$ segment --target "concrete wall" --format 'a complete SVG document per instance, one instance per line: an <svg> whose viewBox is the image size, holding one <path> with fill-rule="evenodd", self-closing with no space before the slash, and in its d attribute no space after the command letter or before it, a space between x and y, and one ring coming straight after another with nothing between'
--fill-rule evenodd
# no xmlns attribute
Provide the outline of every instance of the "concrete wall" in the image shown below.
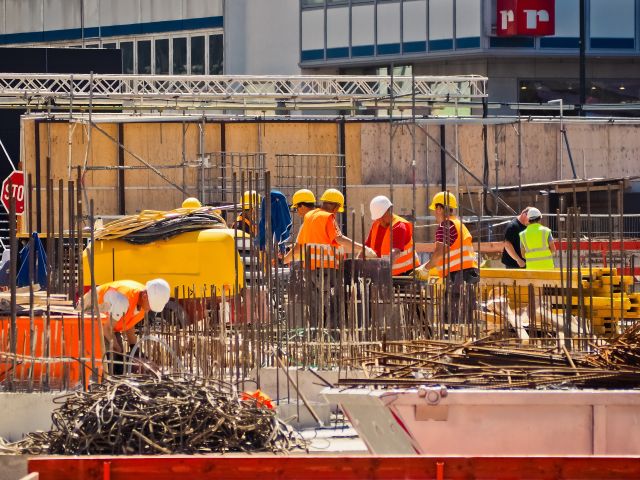
<svg viewBox="0 0 640 480"><path fill-rule="evenodd" d="M295 75L301 73L298 65L299 55L299 0L234 0L226 2L225 21L225 74L232 75L244 74L253 75Z"/></svg>

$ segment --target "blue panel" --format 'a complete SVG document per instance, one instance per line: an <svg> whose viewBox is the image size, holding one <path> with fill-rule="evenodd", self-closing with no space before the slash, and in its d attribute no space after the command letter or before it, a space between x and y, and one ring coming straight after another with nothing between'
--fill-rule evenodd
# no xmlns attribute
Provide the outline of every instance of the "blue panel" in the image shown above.
<svg viewBox="0 0 640 480"><path fill-rule="evenodd" d="M394 43L392 44L382 44L377 46L377 51L378 55L400 54L400 44L398 43Z"/></svg>
<svg viewBox="0 0 640 480"><path fill-rule="evenodd" d="M480 48L480 37L465 37L461 38L456 38L456 48L460 49L471 48Z"/></svg>
<svg viewBox="0 0 640 480"><path fill-rule="evenodd" d="M217 16L179 20L163 21L138 24L112 25L108 26L85 28L84 37L104 37L134 35L145 33L157 33L190 30L208 28L219 28L223 26L223 17ZM41 32L33 32L17 33L0 35L0 44L29 43L48 41L77 40L82 39L82 30L78 28L60 30L53 30Z"/></svg>
<svg viewBox="0 0 640 480"><path fill-rule="evenodd" d="M322 49L316 49L314 50L305 50L301 52L301 61L305 61L322 60L324 59L324 50Z"/></svg>
<svg viewBox="0 0 640 480"><path fill-rule="evenodd" d="M541 48L571 48L569 49L579 48L579 38L575 37L544 37L540 39L540 44Z"/></svg>
<svg viewBox="0 0 640 480"><path fill-rule="evenodd" d="M352 57L374 56L374 46L372 45L363 45L361 46L352 46Z"/></svg>
<svg viewBox="0 0 640 480"><path fill-rule="evenodd" d="M534 48L534 39L530 37L490 37L490 47L503 48Z"/></svg>
<svg viewBox="0 0 640 480"><path fill-rule="evenodd" d="M426 50L426 41L415 41L411 42L403 42L402 47L403 47L403 51L404 53L408 53L425 52Z"/></svg>
<svg viewBox="0 0 640 480"><path fill-rule="evenodd" d="M327 48L327 58L332 58L330 59L339 58L348 58L349 55L349 51L348 47L336 47L332 48Z"/></svg>
<svg viewBox="0 0 640 480"><path fill-rule="evenodd" d="M633 38L591 38L590 47L596 49L631 49L635 48L635 42Z"/></svg>
<svg viewBox="0 0 640 480"><path fill-rule="evenodd" d="M451 39L442 39L438 40L430 40L429 43L429 50L433 51L442 50L449 50L453 49L453 40Z"/></svg>

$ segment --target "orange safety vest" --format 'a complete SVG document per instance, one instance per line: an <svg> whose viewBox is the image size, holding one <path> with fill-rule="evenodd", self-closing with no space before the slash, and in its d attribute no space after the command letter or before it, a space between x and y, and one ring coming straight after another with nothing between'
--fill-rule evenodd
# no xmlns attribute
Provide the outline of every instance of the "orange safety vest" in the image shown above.
<svg viewBox="0 0 640 480"><path fill-rule="evenodd" d="M120 318L113 327L113 331L120 332L129 330L144 319L145 311L143 310L136 311L140 294L145 289L144 285L138 282L130 280L119 280L100 285L97 289L98 303L101 304L104 302L104 296L108 290L113 289L124 295L129 300L129 308L123 317Z"/></svg>
<svg viewBox="0 0 640 480"><path fill-rule="evenodd" d="M419 260L413 249L413 225L405 219L397 215L393 215L391 228L387 228L385 230L381 246L380 256L389 255L391 250L390 245L390 230L399 222L406 224L409 230L409 238L407 242L404 246L402 252L394 256L392 272L393 275L400 275L413 269L420 264ZM380 227L381 220L379 219L373 223L371 230L371 245L372 249L377 244L376 240Z"/></svg>
<svg viewBox="0 0 640 480"><path fill-rule="evenodd" d="M334 269L338 267L339 261L344 254L342 248L335 240L331 240L327 234L327 224L334 219L335 215L324 210L320 209L316 209L306 214L298 236L298 245L302 245L304 252L303 262L309 261L308 267L313 270L321 268L330 268Z"/></svg>
<svg viewBox="0 0 640 480"><path fill-rule="evenodd" d="M442 278L453 272L473 268L478 268L478 266L472 242L472 236L464 224L457 217L450 217L449 219L455 227L457 232L457 238L453 245L449 246L449 253L441 260L437 266L438 275Z"/></svg>

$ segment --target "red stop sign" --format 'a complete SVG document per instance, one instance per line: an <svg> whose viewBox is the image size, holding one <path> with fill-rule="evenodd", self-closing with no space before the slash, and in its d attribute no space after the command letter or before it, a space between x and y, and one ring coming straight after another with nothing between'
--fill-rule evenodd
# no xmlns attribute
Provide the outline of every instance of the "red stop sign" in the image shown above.
<svg viewBox="0 0 640 480"><path fill-rule="evenodd" d="M3 205L7 212L9 212L10 200L12 197L16 199L16 214L22 214L24 211L24 176L22 171L15 170L2 182L2 191L1 200Z"/></svg>

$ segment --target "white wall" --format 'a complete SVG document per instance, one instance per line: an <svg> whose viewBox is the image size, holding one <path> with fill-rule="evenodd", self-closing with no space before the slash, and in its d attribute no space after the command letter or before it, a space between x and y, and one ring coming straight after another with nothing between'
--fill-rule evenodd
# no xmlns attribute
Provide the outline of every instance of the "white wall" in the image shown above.
<svg viewBox="0 0 640 480"><path fill-rule="evenodd" d="M225 6L225 74L232 75L275 75L300 74L298 63L300 57L299 46L299 0L228 0Z"/></svg>

